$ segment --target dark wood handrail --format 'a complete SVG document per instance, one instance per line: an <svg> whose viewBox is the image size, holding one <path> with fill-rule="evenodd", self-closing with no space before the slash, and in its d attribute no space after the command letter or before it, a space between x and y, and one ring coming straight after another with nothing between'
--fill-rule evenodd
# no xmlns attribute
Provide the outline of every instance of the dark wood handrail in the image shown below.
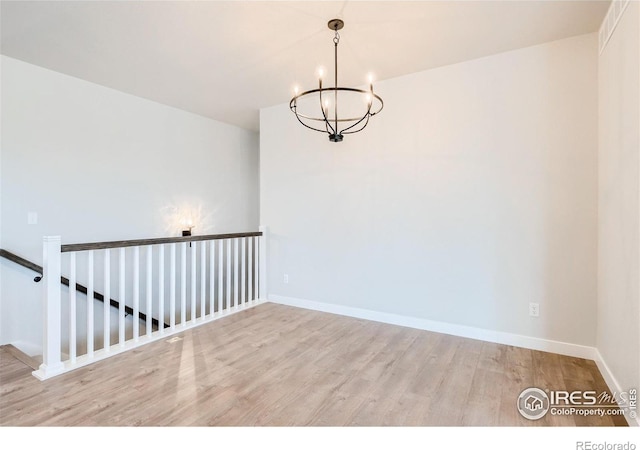
<svg viewBox="0 0 640 450"><path fill-rule="evenodd" d="M61 252L67 252L104 249L138 246L161 244L191 242L196 241L215 240L237 238L262 236L263 232L259 232L232 233L226 234L206 235L184 236L178 237L156 238L132 240L116 241L90 243L70 244L61 245Z"/></svg>
<svg viewBox="0 0 640 450"><path fill-rule="evenodd" d="M42 275L44 271L42 267L15 254L4 249L0 249L0 256L33 271ZM88 289L84 286L76 282L76 290L86 295L87 295ZM105 299L103 294L94 291L94 299L104 303ZM113 299L109 299L111 308L112 307L119 309L120 305L118 301ZM70 280L62 275L61 279L61 283L66 286L70 287ZM126 314L133 315L134 313L133 309L125 304L124 308ZM147 322L147 315L139 311L138 315L139 319ZM158 320L154 318L151 319L152 326L159 328L160 325ZM33 278L35 282L40 282L42 276ZM169 325L165 323L164 327L168 329Z"/></svg>
<svg viewBox="0 0 640 450"><path fill-rule="evenodd" d="M4 249L0 249L0 257L2 257L42 275L43 273L43 268L40 266L19 256L12 253ZM33 279L36 283L40 281L41 277L37 277Z"/></svg>

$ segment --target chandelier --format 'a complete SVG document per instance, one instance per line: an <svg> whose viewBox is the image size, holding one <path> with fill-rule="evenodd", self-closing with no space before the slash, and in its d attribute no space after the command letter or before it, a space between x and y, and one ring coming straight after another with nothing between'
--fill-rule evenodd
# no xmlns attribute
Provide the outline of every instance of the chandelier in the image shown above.
<svg viewBox="0 0 640 450"><path fill-rule="evenodd" d="M334 87L323 87L323 73L322 68L319 75L319 88L299 93L296 86L294 96L290 102L290 108L300 123L306 127L315 131L327 133L331 142L342 142L344 134L352 134L363 130L368 124L370 118L382 111L383 103L381 97L374 93L372 77L369 77L369 90L338 86L338 60L337 55L340 38L338 31L344 27L344 22L339 19L333 19L328 22L328 28L334 31ZM348 104L340 103L340 112L346 111L345 116L339 117L338 113L339 99L357 97L361 97L360 101L352 101ZM311 109L320 110L315 114L306 111Z"/></svg>

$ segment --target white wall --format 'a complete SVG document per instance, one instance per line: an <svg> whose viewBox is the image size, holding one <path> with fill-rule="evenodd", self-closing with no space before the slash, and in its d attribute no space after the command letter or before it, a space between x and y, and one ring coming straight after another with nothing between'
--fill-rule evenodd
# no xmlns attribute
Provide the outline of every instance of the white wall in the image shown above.
<svg viewBox="0 0 640 450"><path fill-rule="evenodd" d="M620 389L640 388L640 196L640 4L631 1L599 59L599 213L598 218L599 280L597 317L598 323L597 348Z"/></svg>
<svg viewBox="0 0 640 450"><path fill-rule="evenodd" d="M1 162L1 246L40 264L42 259L42 235L61 235L64 243L170 236L178 236L181 230L180 217L191 215L196 224L194 234L251 231L258 227L258 137L255 133L129 95L3 56L1 60L2 115ZM3 260L0 266L2 279L1 296L0 343L20 341L37 345L41 343L40 286L32 283L33 274ZM38 225L27 225L28 211L38 212ZM20 321L20 315L34 315L27 325Z"/></svg>
<svg viewBox="0 0 640 450"><path fill-rule="evenodd" d="M597 36L590 34L379 82L376 88L385 101L385 109L363 133L345 137L344 143L330 143L326 136L303 128L284 104L261 110L260 144L261 223L270 226L269 294L396 314L590 346L595 345L597 273ZM540 318L529 318L529 302L540 302ZM289 284L283 284L283 273L289 274Z"/></svg>

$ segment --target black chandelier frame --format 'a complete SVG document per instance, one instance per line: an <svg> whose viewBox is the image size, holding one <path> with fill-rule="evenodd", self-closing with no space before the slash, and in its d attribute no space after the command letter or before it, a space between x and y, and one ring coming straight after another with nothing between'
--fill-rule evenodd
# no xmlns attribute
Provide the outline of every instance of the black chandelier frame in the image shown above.
<svg viewBox="0 0 640 450"><path fill-rule="evenodd" d="M373 82L369 83L369 90L354 88L338 87L338 62L337 55L340 36L338 31L344 27L344 22L340 19L333 19L326 25L336 33L333 39L334 45L334 87L322 87L322 77L319 78L319 87L296 94L291 100L289 105L291 110L302 125L312 130L329 134L330 142L342 142L344 134L352 134L363 130L368 124L371 117L381 112L384 106L382 98L373 91ZM369 96L366 111L362 117L338 118L338 92L353 92ZM320 108L322 116L315 117L303 114L298 111L297 103L298 99L318 93ZM323 104L323 93L325 99L333 94L334 102L334 112L333 117L328 117L328 111ZM316 127L304 121L323 122L324 128ZM338 124L349 124L341 130ZM375 100L379 103L373 111L372 109Z"/></svg>

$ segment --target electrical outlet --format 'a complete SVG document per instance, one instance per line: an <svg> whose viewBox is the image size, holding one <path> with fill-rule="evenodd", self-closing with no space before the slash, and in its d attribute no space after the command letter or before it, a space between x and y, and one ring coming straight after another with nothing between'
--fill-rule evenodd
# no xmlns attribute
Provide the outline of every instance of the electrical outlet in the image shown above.
<svg viewBox="0 0 640 450"><path fill-rule="evenodd" d="M529 304L529 315L532 317L539 317L539 303L533 303L533 302Z"/></svg>
<svg viewBox="0 0 640 450"><path fill-rule="evenodd" d="M288 274L284 274L283 278L283 282L286 284L290 283L289 282L289 278Z"/></svg>
<svg viewBox="0 0 640 450"><path fill-rule="evenodd" d="M29 225L36 225L38 222L38 216L37 212L28 212L27 223Z"/></svg>

